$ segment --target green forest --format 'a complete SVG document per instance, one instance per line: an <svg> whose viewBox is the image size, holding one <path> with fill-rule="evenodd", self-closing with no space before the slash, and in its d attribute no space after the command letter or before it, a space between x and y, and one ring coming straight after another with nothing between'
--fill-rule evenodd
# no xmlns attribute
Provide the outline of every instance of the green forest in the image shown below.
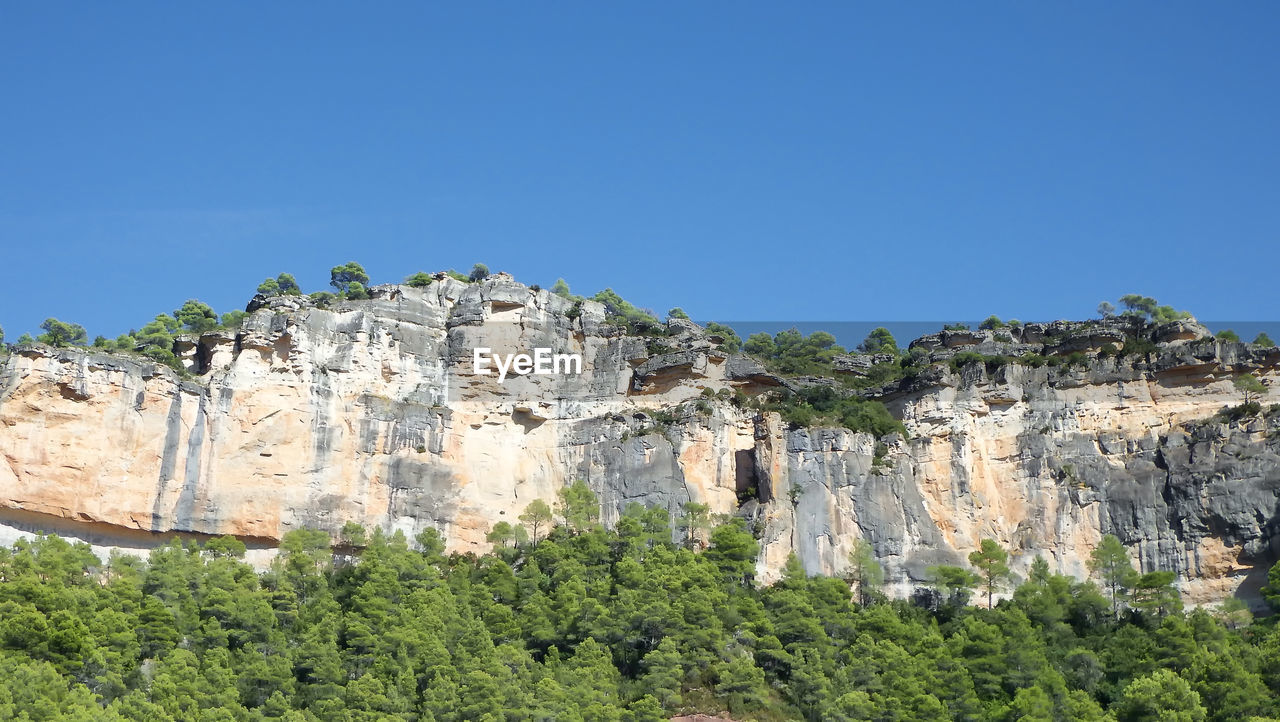
<svg viewBox="0 0 1280 722"><path fill-rule="evenodd" d="M778 583L763 587L752 579L759 544L740 518L714 525L701 505L689 505L673 523L665 509L629 505L611 530L601 527L595 497L582 482L567 488L557 509L535 501L516 524L501 523L492 530L493 554L446 555L440 534L430 529L413 540L348 524L337 539L313 529L288 532L268 570L260 573L245 562L246 547L234 537L165 543L143 560L114 552L103 561L86 545L43 534L0 550L0 720L658 720L690 712L731 714L734 720L1252 720L1280 715L1280 635L1268 619L1256 620L1240 605L1184 612L1168 576L1137 575L1116 539L1107 536L1090 561L1097 582L1052 574L1041 559L1019 584L1008 571L1006 552L988 539L970 558L970 567L935 567L936 591L892 602L879 592L883 574L864 544L851 554L848 578L808 577L793 556Z"/></svg>

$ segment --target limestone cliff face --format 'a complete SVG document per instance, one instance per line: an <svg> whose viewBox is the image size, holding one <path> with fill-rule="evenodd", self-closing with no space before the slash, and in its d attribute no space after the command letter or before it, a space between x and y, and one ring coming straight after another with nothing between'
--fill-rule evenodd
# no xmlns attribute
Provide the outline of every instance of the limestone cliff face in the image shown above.
<svg viewBox="0 0 1280 722"><path fill-rule="evenodd" d="M853 540L864 537L873 544L899 594L908 594L930 564L960 564L985 536L1012 550L1016 570L1024 572L1038 553L1061 571L1085 578L1088 554L1104 533L1114 533L1129 546L1141 570L1178 570L1189 602L1214 601L1235 592L1243 582L1246 597L1259 586L1280 548L1280 417L1230 425L1210 419L1217 410L1241 403L1232 383L1234 368L1249 368L1276 384L1277 353L1238 356L1239 349L1210 342L1164 351L1149 364L1094 360L1087 371L1008 365L992 371L974 363L959 373L945 372L885 399L913 433L910 440L895 442L879 468L874 463L874 439L840 430L795 431L774 437L787 453L777 473L796 501L790 507L774 505L766 533L766 563L776 568L794 548L811 572L838 572ZM1195 364L1195 353L1218 360Z"/></svg>
<svg viewBox="0 0 1280 722"><path fill-rule="evenodd" d="M721 403L711 414L694 415L687 407L669 435L633 433L656 426L644 411L667 408L698 396L704 390L771 382L755 363L718 352L694 326L663 340L680 348L651 358L642 339L625 337L595 302L574 303L500 278L480 285L441 279L424 290L391 286L375 289L375 299L318 310L305 299L278 298L252 313L235 336L215 333L179 345L194 377L184 380L169 368L128 356L77 349L23 348L7 357L0 378L0 513L11 527L81 535L107 546L145 548L149 532L232 533L267 546L290 529L313 526L335 531L348 520L414 534L429 525L440 529L456 549L480 549L493 522L514 519L535 498L554 500L557 488L583 478L601 493L607 522L630 500L677 509L692 498L729 512L737 506L734 451L754 446L754 418ZM544 346L581 355L583 374L497 379L471 374L474 347L508 354Z"/></svg>
<svg viewBox="0 0 1280 722"><path fill-rule="evenodd" d="M1247 369L1275 384L1280 352L1203 340L1195 329L1163 328L1163 346L1143 360L1104 358L1070 369L1016 365L940 367L877 393L907 425L911 437L881 440L837 429L788 430L775 414L759 414L703 393L734 389L754 394L782 383L749 358L724 353L694 325L673 320L669 335L657 340L625 336L593 301L579 304L500 276L477 285L442 278L423 290L394 286L374 288L374 299L315 309L307 299L260 299L238 334L208 334L179 344L191 378L134 357L79 349L19 348L4 361L0 384L0 534L45 529L110 547L145 549L172 534L236 534L265 552L289 529L314 526L336 532L347 520L412 534L438 527L456 550L483 550L485 533L499 520L513 521L533 498L551 500L562 485L583 478L600 495L607 523L630 501L677 510L690 499L751 520L761 539L760 577L771 580L794 550L811 572L840 573L854 540L867 538L885 563L893 591L908 594L932 563L957 563L986 536L1013 549L1020 567L1042 553L1060 569L1083 577L1086 554L1104 532L1120 535L1144 569L1177 569L1193 601L1219 599L1274 560L1280 492L1280 438L1275 419L1232 425L1202 421L1239 400L1230 379ZM508 354L543 347L581 355L584 373L497 379L471 373L475 347ZM1059 334L1052 327L1030 327L1009 341L1017 349L1095 352L1115 329ZM991 333L923 338L919 346L937 359L964 348L992 352Z"/></svg>

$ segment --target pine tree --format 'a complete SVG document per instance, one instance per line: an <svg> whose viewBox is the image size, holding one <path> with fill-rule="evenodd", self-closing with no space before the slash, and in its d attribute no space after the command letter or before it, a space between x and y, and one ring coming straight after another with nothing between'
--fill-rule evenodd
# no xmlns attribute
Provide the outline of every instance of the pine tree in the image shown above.
<svg viewBox="0 0 1280 722"><path fill-rule="evenodd" d="M532 543L536 544L540 539L539 532L549 526L553 519L552 509L542 499L536 499L527 505L525 511L518 517L520 521L528 526Z"/></svg>
<svg viewBox="0 0 1280 722"><path fill-rule="evenodd" d="M641 689L647 694L653 695L661 704L663 708L670 710L680 703L683 672L679 651L672 638L665 638L654 650L645 655L641 665L644 671L641 681Z"/></svg>
<svg viewBox="0 0 1280 722"><path fill-rule="evenodd" d="M1109 593L1112 606L1112 614L1115 619L1119 619L1119 610L1126 593L1137 582L1137 574L1130 561L1127 551L1117 537L1109 534L1104 535L1099 545L1092 551L1088 565L1091 572L1098 576Z"/></svg>
<svg viewBox="0 0 1280 722"><path fill-rule="evenodd" d="M855 594L860 605L864 607L868 606L884 582L884 574L883 569L875 557L873 547L864 539L858 539L849 554L849 564L847 578L851 586L856 590Z"/></svg>
<svg viewBox="0 0 1280 722"><path fill-rule="evenodd" d="M971 564L977 568L985 589L989 608L993 607L993 594L998 588L1011 579L1011 572L1008 566L1008 553L999 546L993 539L983 539L980 544L980 548L971 553L968 558Z"/></svg>

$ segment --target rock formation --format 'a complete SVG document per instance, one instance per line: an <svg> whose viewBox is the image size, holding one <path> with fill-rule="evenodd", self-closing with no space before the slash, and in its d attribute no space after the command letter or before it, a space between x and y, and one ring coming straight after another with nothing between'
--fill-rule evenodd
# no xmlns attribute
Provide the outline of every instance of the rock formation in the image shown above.
<svg viewBox="0 0 1280 722"><path fill-rule="evenodd" d="M903 596L922 583L931 564L956 563L987 536L1010 548L1018 571L1040 553L1060 570L1083 577L1088 553L1105 532L1121 537L1142 569L1176 569L1189 602L1209 602L1238 591L1247 597L1276 556L1280 470L1280 413L1228 422L1214 415L1241 402L1232 378L1249 371L1276 387L1280 351L1215 340L1191 321L1151 329L1128 319L935 334L912 344L919 372L867 393L883 401L910 433L881 439L843 429L788 429L776 413L759 413L728 398L733 391L752 396L797 382L774 377L750 357L725 352L695 324L674 318L662 338L629 337L597 303L572 301L497 274L480 284L440 278L424 289L376 286L370 299L317 308L307 297L256 298L239 332L213 332L175 344L189 375L132 355L30 345L13 349L0 368L0 524L7 535L44 529L105 546L142 551L173 535L237 534L263 557L288 530L315 526L335 533L347 520L413 535L427 527L439 528L453 549L481 551L492 524L515 519L532 499L554 500L558 488L582 478L599 494L607 524L630 502L678 511L689 500L747 518L762 541L758 577L770 581L794 551L811 573L840 574L853 542L867 538L886 567L890 590ZM506 353L544 347L581 355L584 373L497 378L471 373L476 346ZM1022 354L1075 356L1069 366L1005 361ZM837 359L836 369L860 377L879 359ZM1113 354L1132 337L1150 342L1143 353ZM959 363L967 351L987 359Z"/></svg>

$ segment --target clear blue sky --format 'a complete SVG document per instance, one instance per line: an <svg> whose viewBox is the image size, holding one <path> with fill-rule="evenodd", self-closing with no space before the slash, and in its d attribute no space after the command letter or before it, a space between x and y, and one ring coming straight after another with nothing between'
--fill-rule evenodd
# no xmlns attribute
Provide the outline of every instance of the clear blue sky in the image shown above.
<svg viewBox="0 0 1280 722"><path fill-rule="evenodd" d="M630 3L270 3L6 3L0 10L0 248L6 273L0 288L0 320L10 340L52 315L112 336L196 296L222 310L243 306L262 277L291 270L309 291L323 288L334 263L360 260L377 282L482 261L532 284L565 277L578 293L610 286L635 303L662 311L678 303L698 319L875 320L1084 317L1103 299L1138 291L1210 319L1275 319L1280 232L1280 6L1275 3Z"/></svg>

